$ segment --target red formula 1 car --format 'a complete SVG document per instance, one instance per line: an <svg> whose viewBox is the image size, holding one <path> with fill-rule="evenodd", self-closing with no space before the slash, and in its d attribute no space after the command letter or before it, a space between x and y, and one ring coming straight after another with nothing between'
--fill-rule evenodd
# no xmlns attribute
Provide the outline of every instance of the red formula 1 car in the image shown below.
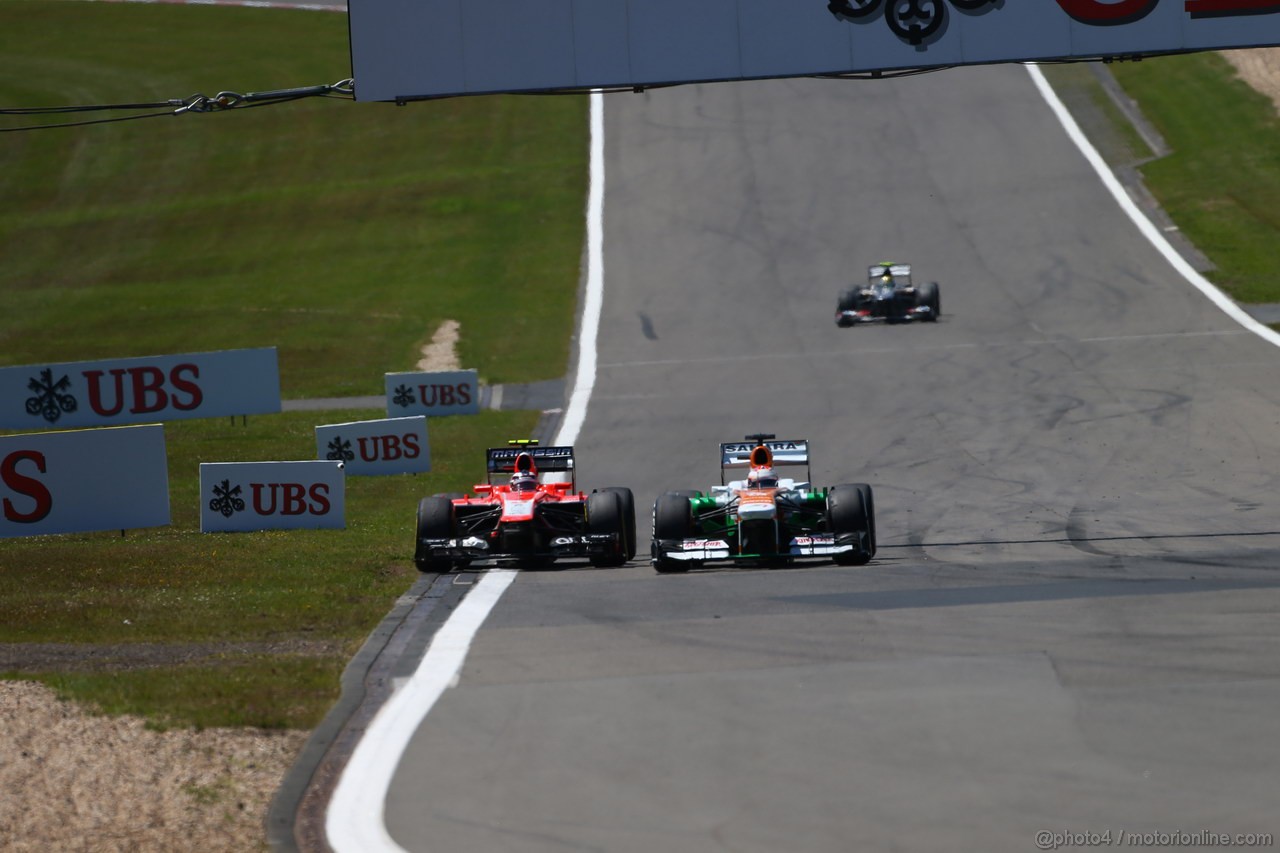
<svg viewBox="0 0 1280 853"><path fill-rule="evenodd" d="M515 565L524 567L545 566L561 558L586 558L596 567L620 566L636 554L634 499L630 488L610 487L587 494L577 491L574 452L571 446L541 447L534 441L516 441L510 447L487 450L487 483L474 486L474 495L442 494L421 499L417 513L415 563L421 571L443 572L475 563Z"/></svg>

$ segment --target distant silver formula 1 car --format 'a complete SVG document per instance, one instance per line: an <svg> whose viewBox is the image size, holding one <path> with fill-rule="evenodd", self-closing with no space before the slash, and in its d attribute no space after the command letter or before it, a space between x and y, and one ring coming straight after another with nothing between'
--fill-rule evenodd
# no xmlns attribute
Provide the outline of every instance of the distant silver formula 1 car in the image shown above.
<svg viewBox="0 0 1280 853"><path fill-rule="evenodd" d="M891 322L906 322L918 320L935 323L940 315L940 297L938 283L932 282L917 286L912 281L910 264L885 262L868 267L868 284L851 288L841 293L838 299L835 317L838 326L846 327L861 323L877 321Z"/></svg>

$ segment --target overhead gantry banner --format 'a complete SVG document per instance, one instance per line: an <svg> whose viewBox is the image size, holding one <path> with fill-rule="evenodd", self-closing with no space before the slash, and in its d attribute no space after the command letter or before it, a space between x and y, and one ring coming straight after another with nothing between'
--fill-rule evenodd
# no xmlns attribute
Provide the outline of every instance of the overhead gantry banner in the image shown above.
<svg viewBox="0 0 1280 853"><path fill-rule="evenodd" d="M348 0L355 97L361 101L400 101L470 94L646 87L684 83L879 72L1020 61L1131 56L1280 44L1280 0L482 0Z"/></svg>

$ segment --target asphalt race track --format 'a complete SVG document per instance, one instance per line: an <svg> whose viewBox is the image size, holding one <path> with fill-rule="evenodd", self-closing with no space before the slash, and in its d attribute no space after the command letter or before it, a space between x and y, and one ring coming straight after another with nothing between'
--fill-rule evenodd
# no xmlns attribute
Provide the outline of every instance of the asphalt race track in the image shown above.
<svg viewBox="0 0 1280 853"><path fill-rule="evenodd" d="M632 486L645 529L657 493L718 483L717 443L760 430L812 441L815 484L867 481L875 487L880 555L866 568L717 569L660 577L641 559L616 571L575 567L520 575L477 634L458 685L444 694L413 739L392 781L385 825L407 851L1035 851L1038 833L1276 833L1280 826L1280 523L1275 496L1280 459L1280 352L1234 323L1177 275L1115 205L1019 66L964 69L888 82L786 81L692 87L606 97L605 304L598 381L579 444L581 486ZM938 325L835 327L836 291L884 259L912 262L918 279L940 282L943 319Z"/></svg>

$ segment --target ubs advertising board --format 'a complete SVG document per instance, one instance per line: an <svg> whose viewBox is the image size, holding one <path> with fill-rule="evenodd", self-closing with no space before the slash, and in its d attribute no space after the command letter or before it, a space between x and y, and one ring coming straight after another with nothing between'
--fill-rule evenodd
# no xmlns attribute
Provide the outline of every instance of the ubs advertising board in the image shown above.
<svg viewBox="0 0 1280 853"><path fill-rule="evenodd" d="M165 526L171 523L164 428L155 424L144 426L15 435L0 438L0 538Z"/></svg>
<svg viewBox="0 0 1280 853"><path fill-rule="evenodd" d="M626 88L683 83L831 75L1053 59L1114 57L1280 44L1280 0L914 0L909 3L877 0L540 0L348 0L350 43L357 101L399 101L482 93Z"/></svg>
<svg viewBox="0 0 1280 853"><path fill-rule="evenodd" d="M426 416L416 416L324 425L315 427L318 458L327 460L344 462L347 475L382 475L429 472L431 468Z"/></svg>
<svg viewBox="0 0 1280 853"><path fill-rule="evenodd" d="M0 368L0 429L65 428L107 426L196 418L273 413L281 411L277 349L262 348Z"/></svg>
<svg viewBox="0 0 1280 853"><path fill-rule="evenodd" d="M345 475L341 461L301 461L226 463L200 463L201 532L244 532L275 529L345 529Z"/></svg>
<svg viewBox="0 0 1280 853"><path fill-rule="evenodd" d="M477 414L479 410L478 372L474 369L459 371L399 373L385 373L385 388L388 417L414 415L439 416L462 414Z"/></svg>

